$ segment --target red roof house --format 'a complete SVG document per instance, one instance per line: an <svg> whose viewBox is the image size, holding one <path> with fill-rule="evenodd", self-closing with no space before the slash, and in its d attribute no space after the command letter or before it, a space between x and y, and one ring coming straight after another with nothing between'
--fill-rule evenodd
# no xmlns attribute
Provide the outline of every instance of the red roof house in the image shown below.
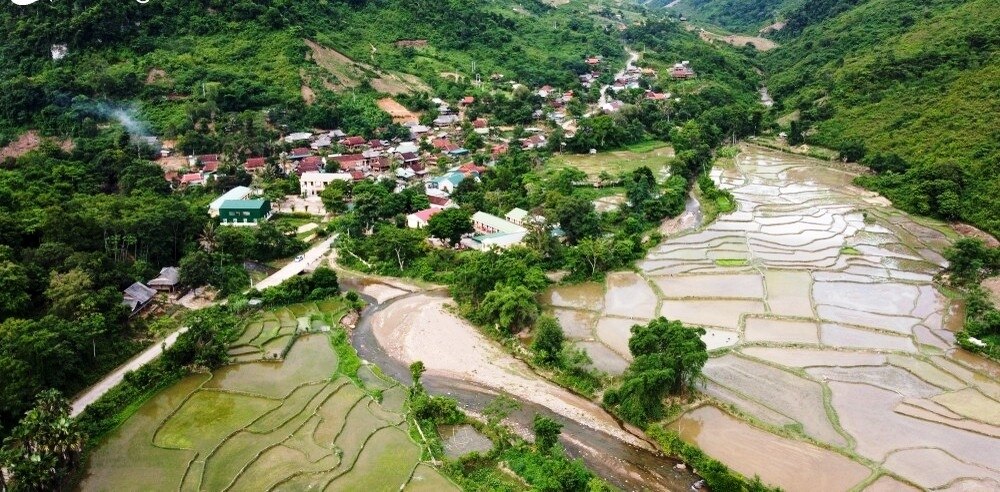
<svg viewBox="0 0 1000 492"><path fill-rule="evenodd" d="M262 157L256 158L250 158L245 161L244 165L244 169L248 172L253 172L264 169L266 166L266 159Z"/></svg>

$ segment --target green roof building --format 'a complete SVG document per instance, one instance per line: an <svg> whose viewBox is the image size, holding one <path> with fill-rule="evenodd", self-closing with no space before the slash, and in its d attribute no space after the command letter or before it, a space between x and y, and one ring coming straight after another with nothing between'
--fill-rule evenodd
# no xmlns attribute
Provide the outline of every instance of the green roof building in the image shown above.
<svg viewBox="0 0 1000 492"><path fill-rule="evenodd" d="M227 200L223 202L219 208L219 213L220 223L224 225L251 226L256 225L260 222L268 220L272 214L271 204L268 200L262 199L254 199L252 200Z"/></svg>

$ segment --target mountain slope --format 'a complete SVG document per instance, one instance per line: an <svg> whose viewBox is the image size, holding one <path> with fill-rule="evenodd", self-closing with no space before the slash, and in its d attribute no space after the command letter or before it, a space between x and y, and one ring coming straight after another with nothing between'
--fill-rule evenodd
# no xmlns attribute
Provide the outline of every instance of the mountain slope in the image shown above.
<svg viewBox="0 0 1000 492"><path fill-rule="evenodd" d="M681 0L670 8L692 19L710 23L735 32L755 33L762 28L784 17L784 13L801 4L803 0ZM652 3L658 6L670 5L674 0L657 0Z"/></svg>
<svg viewBox="0 0 1000 492"><path fill-rule="evenodd" d="M867 181L906 209L950 219L967 220L996 234L1000 231L1000 182L993 171L1000 162L1000 53L1000 8L993 0L872 0L857 2L822 0L806 4L789 16L787 27L776 35L783 46L760 57L768 73L768 85L782 112L801 115L807 142L840 149L846 157L860 160L879 171L893 171L897 174Z"/></svg>
<svg viewBox="0 0 1000 492"><path fill-rule="evenodd" d="M159 134L172 137L188 131L191 111L229 111L272 109L291 125L339 126L344 124L337 115L352 110L334 95L319 98L320 105L329 108L307 114L301 100L302 84L318 93L331 88L321 80L332 74L316 72L317 65L308 59L308 39L381 71L417 76L444 96L456 91L440 73L457 73L467 78L498 73L528 84L566 84L576 81L574 69L583 71L585 56L624 57L616 31L592 15L584 2L554 8L540 2L472 1L335 0L326 2L244 1L232 6L209 0L190 2L168 0L146 3L98 0L86 2L44 2L22 7L5 4L0 8L0 82L0 144L6 129L8 141L22 126L39 124L39 113L64 114L76 98L142 100L141 113ZM50 47L65 43L69 55L60 61L51 60ZM44 121L51 131L69 133L58 121ZM399 41L416 41L416 46L397 45ZM363 94L369 90L364 80L358 83Z"/></svg>

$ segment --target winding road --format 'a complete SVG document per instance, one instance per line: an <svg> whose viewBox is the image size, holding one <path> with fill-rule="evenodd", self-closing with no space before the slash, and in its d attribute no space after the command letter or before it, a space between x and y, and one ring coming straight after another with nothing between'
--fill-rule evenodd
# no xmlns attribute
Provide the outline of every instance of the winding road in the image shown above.
<svg viewBox="0 0 1000 492"><path fill-rule="evenodd" d="M187 331L188 327L182 327L168 335L163 341L153 345L121 366L93 385L77 395L72 404L71 416L76 417L89 405L97 400L124 380L126 374L142 367L155 359L175 343L180 335ZM294 261L260 282L254 288L259 290L275 286L305 271L315 268L330 251L337 236L335 235L315 246L303 254L303 259L299 261Z"/></svg>

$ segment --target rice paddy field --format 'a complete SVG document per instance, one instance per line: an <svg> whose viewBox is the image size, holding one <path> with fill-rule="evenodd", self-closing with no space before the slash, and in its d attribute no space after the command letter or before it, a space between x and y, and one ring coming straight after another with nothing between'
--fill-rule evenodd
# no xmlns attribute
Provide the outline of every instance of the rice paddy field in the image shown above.
<svg viewBox="0 0 1000 492"><path fill-rule="evenodd" d="M690 409L669 425L684 439L738 471L789 491L836 490L1000 490L1000 366L955 347L953 329L962 323L962 306L937 290L934 277L946 265L941 253L956 236L949 226L893 210L884 198L852 186L854 175L814 159L746 146L734 166L713 172L717 184L733 193L739 208L711 223L672 235L637 264L635 271L608 274L606 282L557 287L544 294L542 301L562 323L568 338L590 353L595 367L614 375L623 372L631 358L627 347L631 326L660 315L706 329L704 340L712 355L704 370L709 404Z"/></svg>
<svg viewBox="0 0 1000 492"><path fill-rule="evenodd" d="M597 178L602 171L606 171L613 175L629 172L644 166L649 167L655 174L659 175L666 171L665 166L670 158L674 157L674 152L668 143L655 141L638 144L630 148L593 154L563 154L555 156L547 162L546 167L550 169L560 169L568 167L574 167L584 172L591 178Z"/></svg>
<svg viewBox="0 0 1000 492"><path fill-rule="evenodd" d="M338 300L282 307L247 322L242 336L230 350L235 362L208 374L193 374L153 397L89 455L79 490L96 491L351 490L379 491L420 490L457 490L456 486L430 465L422 462L423 448L410 438L403 407L407 390L363 364L356 374L344 374L327 332L341 329L338 323L347 310Z"/></svg>

